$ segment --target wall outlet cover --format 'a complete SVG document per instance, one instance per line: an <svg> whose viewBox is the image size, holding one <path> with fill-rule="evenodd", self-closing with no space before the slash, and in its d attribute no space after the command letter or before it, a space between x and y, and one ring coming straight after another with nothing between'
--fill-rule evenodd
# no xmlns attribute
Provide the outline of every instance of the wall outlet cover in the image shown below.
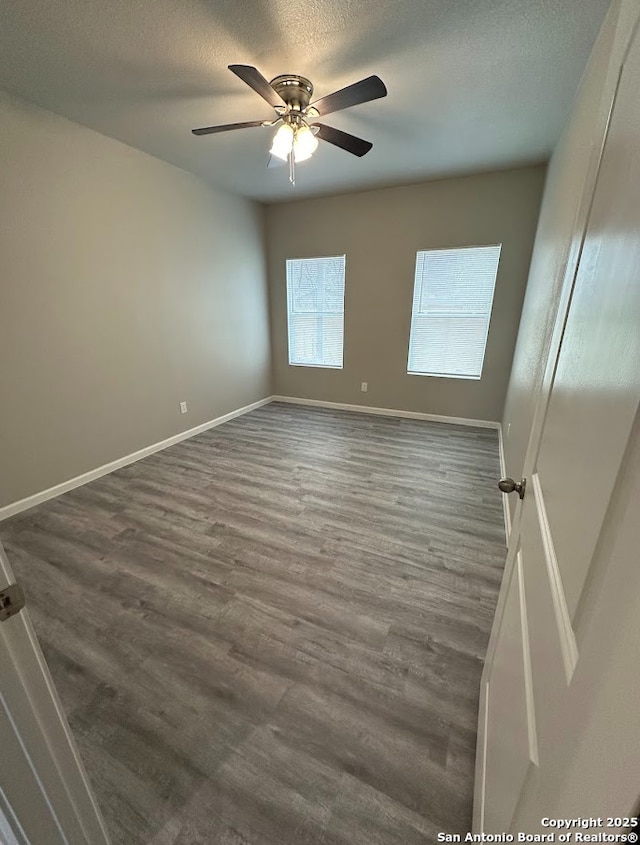
<svg viewBox="0 0 640 845"><path fill-rule="evenodd" d="M180 407L180 411L182 415L187 413L187 402L181 402L179 403Z"/></svg>
<svg viewBox="0 0 640 845"><path fill-rule="evenodd" d="M361 382L361 392L367 392L368 388L368 383L366 382Z"/></svg>

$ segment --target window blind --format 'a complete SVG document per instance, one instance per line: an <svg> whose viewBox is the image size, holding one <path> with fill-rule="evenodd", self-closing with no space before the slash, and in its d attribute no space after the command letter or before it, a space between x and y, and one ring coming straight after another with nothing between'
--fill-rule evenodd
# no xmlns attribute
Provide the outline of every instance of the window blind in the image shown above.
<svg viewBox="0 0 640 845"><path fill-rule="evenodd" d="M481 377L500 253L501 245L421 251L417 252L408 362L408 373L474 379Z"/></svg>
<svg viewBox="0 0 640 845"><path fill-rule="evenodd" d="M331 257L292 259L286 260L289 364L323 367L342 368L343 363L344 307L345 255Z"/></svg>

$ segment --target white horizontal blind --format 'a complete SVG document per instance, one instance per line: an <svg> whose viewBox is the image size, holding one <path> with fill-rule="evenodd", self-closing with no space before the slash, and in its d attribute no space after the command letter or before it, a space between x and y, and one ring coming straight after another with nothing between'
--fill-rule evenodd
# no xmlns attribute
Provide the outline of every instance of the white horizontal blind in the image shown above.
<svg viewBox="0 0 640 845"><path fill-rule="evenodd" d="M345 255L333 257L290 259L286 262L289 364L338 368L343 367Z"/></svg>
<svg viewBox="0 0 640 845"><path fill-rule="evenodd" d="M408 373L476 379L481 376L492 306L501 245L422 251L417 253L408 364Z"/></svg>

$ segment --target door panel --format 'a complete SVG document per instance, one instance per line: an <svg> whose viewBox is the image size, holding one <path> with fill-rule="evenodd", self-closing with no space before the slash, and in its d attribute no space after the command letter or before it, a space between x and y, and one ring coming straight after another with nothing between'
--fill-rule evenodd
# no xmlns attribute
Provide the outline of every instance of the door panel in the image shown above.
<svg viewBox="0 0 640 845"><path fill-rule="evenodd" d="M22 835L22 841L37 842L46 842L51 845L69 845L51 805L42 794L42 789L33 763L25 754L21 743L13 728L11 713L3 697L0 693L0 734L3 738L2 756L5 773L11 773L11 778L20 786L11 792L11 802L10 807L13 823L10 828L12 835L16 838ZM0 824L0 842L4 842L1 834L2 826ZM0 667L4 670L3 662L0 658ZM4 788L2 792L4 798Z"/></svg>
<svg viewBox="0 0 640 845"><path fill-rule="evenodd" d="M640 51L636 45L625 62L601 167L549 404L537 465L570 615L575 613L638 406L640 391L640 168L637 146L640 138L640 110L636 96L640 79Z"/></svg>
<svg viewBox="0 0 640 845"><path fill-rule="evenodd" d="M108 835L91 791L26 609L0 623L0 740L2 751L2 764L0 768L0 807L5 817L13 816L12 831L19 841L25 840L37 845L108 845ZM14 583L14 577L3 549L0 543L0 587Z"/></svg>
<svg viewBox="0 0 640 845"><path fill-rule="evenodd" d="M525 599L522 578L522 558L519 553L511 575L500 627L500 636L491 665L491 682L487 686L487 730L486 785L484 830L488 833L496 833L507 830L515 809L529 765L537 759L534 712L531 691L531 672L529 659Z"/></svg>
<svg viewBox="0 0 640 845"><path fill-rule="evenodd" d="M566 661L564 656L558 619L557 605L562 598L554 595L561 586L550 577L549 550L545 545L536 500L530 489L528 498L523 507L521 529L522 553L524 564L524 588L528 609L528 627L535 708L536 725L539 747L540 761L543 765L548 756L549 728L552 724L557 704L566 690L568 682Z"/></svg>
<svg viewBox="0 0 640 845"><path fill-rule="evenodd" d="M637 571L637 545L625 544L627 560L609 565L620 529L637 524L637 501L621 500L633 447L634 423L640 408L640 103L640 38L637 24L619 77L575 275L564 279L562 303L552 335L558 339L548 360L523 473L527 480L524 500L517 502L509 544L508 562L519 548L524 590L520 633L514 615L511 563L507 563L482 686L489 691L486 718L479 722L479 771L486 774L476 798L486 804L474 812L476 831L483 822L488 833L496 795L513 779L499 829L543 833L542 816L608 815L615 805L601 780L603 772L623 767L632 773L636 754L615 752L637 728L636 712L623 702L637 702L635 675L618 673L615 690L606 681L614 666L624 664L629 653L636 655L640 642L620 635L619 597L628 590L630 565ZM537 766L529 766L523 786L523 719L516 714L506 715L510 702L521 715L521 679L525 678L528 636L538 756ZM588 620L580 623L580 642L573 631L583 592L589 607ZM581 800L582 784L595 783L589 804ZM617 650L600 656L598 649L606 636ZM523 667L504 668L522 650ZM608 707L597 713L598 700L610 695ZM516 808L511 810L516 786L521 790ZM599 629L593 630L593 619L601 619ZM518 751L504 751L510 741ZM630 788L637 795L637 777ZM623 814L634 811L630 801Z"/></svg>

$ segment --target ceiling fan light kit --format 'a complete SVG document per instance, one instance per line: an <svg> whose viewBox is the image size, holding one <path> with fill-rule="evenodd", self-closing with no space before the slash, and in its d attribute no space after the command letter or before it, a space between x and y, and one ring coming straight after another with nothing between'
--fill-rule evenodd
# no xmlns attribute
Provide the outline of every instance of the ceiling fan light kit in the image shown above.
<svg viewBox="0 0 640 845"><path fill-rule="evenodd" d="M274 136L270 154L286 162L292 153L296 164L309 159L319 144L309 125L301 121L300 125L295 126L289 123L283 123L279 128Z"/></svg>
<svg viewBox="0 0 640 845"><path fill-rule="evenodd" d="M310 159L318 146L318 138L360 157L370 151L373 145L369 142L316 121L317 117L386 96L388 91L379 77L371 76L311 103L314 88L309 79L295 74L282 74L268 82L255 67L244 65L230 65L229 69L261 96L274 108L277 116L274 121L254 121L201 128L192 130L194 135L207 135L241 128L278 126L270 151L271 156L289 163L291 184L295 184L295 164Z"/></svg>

